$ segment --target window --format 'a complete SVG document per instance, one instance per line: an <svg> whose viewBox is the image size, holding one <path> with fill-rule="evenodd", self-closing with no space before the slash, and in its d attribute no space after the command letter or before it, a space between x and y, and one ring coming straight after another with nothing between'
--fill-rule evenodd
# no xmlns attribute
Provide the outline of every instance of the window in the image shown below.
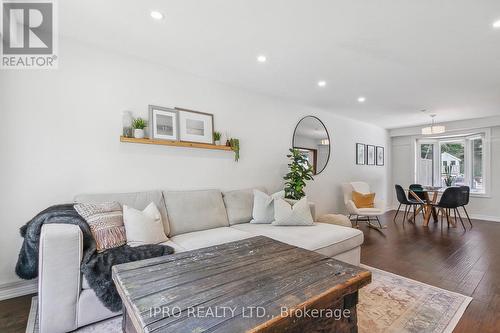
<svg viewBox="0 0 500 333"><path fill-rule="evenodd" d="M448 137L428 138L417 139L416 170L416 182L425 186L470 186L472 193L481 194L486 194L487 190L487 151L484 149L486 140L486 135L490 132L480 133L480 134Z"/></svg>

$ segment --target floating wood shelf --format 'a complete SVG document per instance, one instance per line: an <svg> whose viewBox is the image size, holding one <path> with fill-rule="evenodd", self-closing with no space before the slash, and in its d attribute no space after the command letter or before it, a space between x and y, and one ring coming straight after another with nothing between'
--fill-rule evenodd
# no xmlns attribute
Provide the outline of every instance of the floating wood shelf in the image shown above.
<svg viewBox="0 0 500 333"><path fill-rule="evenodd" d="M132 143L146 144L159 145L170 146L183 147L194 148L207 149L227 151L232 151L232 148L227 146L219 146L214 144L198 143L177 141L165 140L157 140L146 138L140 139L134 138L130 138L121 136L120 139L121 142Z"/></svg>

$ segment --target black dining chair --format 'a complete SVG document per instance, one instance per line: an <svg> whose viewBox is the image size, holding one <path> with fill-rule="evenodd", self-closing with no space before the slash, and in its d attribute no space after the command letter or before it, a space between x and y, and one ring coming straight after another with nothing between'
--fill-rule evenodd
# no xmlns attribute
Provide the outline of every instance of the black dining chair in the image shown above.
<svg viewBox="0 0 500 333"><path fill-rule="evenodd" d="M467 206L470 200L470 187L468 186L460 186L461 191L462 195L462 199L461 206L464 210L469 223L472 229L473 226L470 218L468 213L466 209L466 204Z"/></svg>
<svg viewBox="0 0 500 333"><path fill-rule="evenodd" d="M410 199L409 200L402 186L396 184L395 187L397 199L399 203L399 205L396 213L393 220L395 222L398 214L402 205L405 205L405 210L403 218L403 224L406 219L408 214L411 212L411 208L413 207L414 221L415 221L416 210L415 207L422 205L422 203L416 200Z"/></svg>
<svg viewBox="0 0 500 333"><path fill-rule="evenodd" d="M437 208L441 209L442 213L441 222L441 229L443 224L443 218L446 217L448 222L449 227L449 218L451 218L451 209L454 213L455 224L457 220L457 213L465 232L465 225L458 209L458 208L462 206L463 200L463 196L461 187L448 187L443 193L439 202L432 205Z"/></svg>
<svg viewBox="0 0 500 333"><path fill-rule="evenodd" d="M424 202L427 200L425 193L423 191L424 189L422 185L420 184L412 184L409 186L409 190L414 191L414 192L418 198Z"/></svg>

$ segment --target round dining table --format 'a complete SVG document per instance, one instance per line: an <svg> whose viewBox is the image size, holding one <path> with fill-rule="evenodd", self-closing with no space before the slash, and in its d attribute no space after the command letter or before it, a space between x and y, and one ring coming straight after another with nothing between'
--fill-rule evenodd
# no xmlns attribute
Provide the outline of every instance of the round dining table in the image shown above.
<svg viewBox="0 0 500 333"><path fill-rule="evenodd" d="M407 189L409 195L415 200L422 204L417 209L413 215L410 214L409 221L413 223L414 216L416 216L423 210L424 219L423 224L424 228L428 226L432 215L434 222L438 222L438 212L435 205L440 194L443 190L439 188L433 189L425 188L420 189ZM455 226L455 221L453 220L447 215L448 224L449 223L453 226Z"/></svg>

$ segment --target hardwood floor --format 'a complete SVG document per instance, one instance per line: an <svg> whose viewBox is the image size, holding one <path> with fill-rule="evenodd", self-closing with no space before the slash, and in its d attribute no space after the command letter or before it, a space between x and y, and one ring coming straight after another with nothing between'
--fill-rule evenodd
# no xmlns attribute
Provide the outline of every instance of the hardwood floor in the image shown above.
<svg viewBox="0 0 500 333"><path fill-rule="evenodd" d="M500 332L500 223L474 220L474 227L464 233L460 227L448 229L444 224L442 232L439 224L430 223L429 228L422 228L421 215L417 220L417 225L406 223L403 227L401 213L396 224L392 222L394 212L388 212L381 220L389 227L381 233L361 223L360 228L364 233L365 239L362 249L361 261L365 264L439 287L471 296L473 300L461 319L454 332L459 333L482 332ZM0 301L0 333L24 333L32 295Z"/></svg>
<svg viewBox="0 0 500 333"><path fill-rule="evenodd" d="M431 221L428 228L422 227L422 216L418 216L416 225L406 222L403 227L401 212L398 217L397 224L393 222L394 212L389 212L380 220L389 227L381 232L367 227L366 224L360 224L360 228L364 233L365 239L362 248L361 262L367 265L391 272L432 285L473 297L472 301L454 331L467 333L474 332L500 332L500 223L483 221L473 220L474 227L464 232L460 224L457 228L448 229L445 223L441 232L440 224Z"/></svg>
<svg viewBox="0 0 500 333"><path fill-rule="evenodd" d="M0 333L20 333L25 332L28 317L31 304L31 298L35 295L28 295L24 296L2 301L0 301Z"/></svg>

